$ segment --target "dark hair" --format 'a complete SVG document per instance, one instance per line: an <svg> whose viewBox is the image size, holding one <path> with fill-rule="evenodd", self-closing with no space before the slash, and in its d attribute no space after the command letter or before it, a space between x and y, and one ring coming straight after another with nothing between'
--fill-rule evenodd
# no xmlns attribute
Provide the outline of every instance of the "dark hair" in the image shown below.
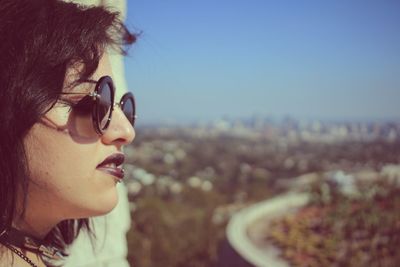
<svg viewBox="0 0 400 267"><path fill-rule="evenodd" d="M111 47L126 55L126 46L135 42L137 36L130 33L118 18L118 13L108 11L103 7L85 7L56 0L0 0L0 153L0 234L11 226L13 220L17 214L16 207L16 194L19 189L25 197L29 183L29 179L26 156L23 141L30 128L34 125L59 98L63 88L66 72L69 67L78 62L83 64L83 68L80 72L78 82L87 80L97 68L100 58L106 47ZM63 250L76 238L80 230L89 227L87 218L77 220L66 220L60 223L45 238ZM22 204L25 208L26 198Z"/></svg>

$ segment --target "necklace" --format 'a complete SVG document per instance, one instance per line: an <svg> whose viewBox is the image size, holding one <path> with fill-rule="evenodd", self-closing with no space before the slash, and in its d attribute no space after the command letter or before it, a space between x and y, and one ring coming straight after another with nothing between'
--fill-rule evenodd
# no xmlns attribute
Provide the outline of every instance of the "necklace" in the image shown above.
<svg viewBox="0 0 400 267"><path fill-rule="evenodd" d="M20 251L15 248L9 244L8 243L4 243L4 245L17 255L24 260L33 267L39 267L30 260L32 259L30 259Z"/></svg>
<svg viewBox="0 0 400 267"><path fill-rule="evenodd" d="M64 260L66 255L63 251L56 247L52 245L20 231L12 227L7 230L2 232L0 236L0 243L4 244L8 248L31 265L31 266L38 267L31 260L16 248L25 249L34 253L40 256L44 262L50 263L54 263Z"/></svg>

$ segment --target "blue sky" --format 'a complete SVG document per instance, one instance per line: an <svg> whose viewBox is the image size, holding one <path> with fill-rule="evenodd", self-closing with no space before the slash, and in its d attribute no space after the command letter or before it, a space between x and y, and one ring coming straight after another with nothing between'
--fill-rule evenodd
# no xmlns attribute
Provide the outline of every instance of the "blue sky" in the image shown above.
<svg viewBox="0 0 400 267"><path fill-rule="evenodd" d="M254 114L280 116L289 115L300 118L343 119L365 119L400 118L400 1L370 1L366 0L352 1L321 1L213 0L192 1L176 0L128 0L128 27L143 31L137 43L130 51L130 56L125 60L128 86L136 95L139 114L142 122L147 123L167 120L180 122L209 121L223 116L236 117L248 117Z"/></svg>

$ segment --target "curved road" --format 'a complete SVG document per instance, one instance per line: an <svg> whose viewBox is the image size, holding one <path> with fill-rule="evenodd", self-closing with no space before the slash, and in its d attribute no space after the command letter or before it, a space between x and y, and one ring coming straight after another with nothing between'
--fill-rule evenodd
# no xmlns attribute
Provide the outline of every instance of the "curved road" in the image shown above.
<svg viewBox="0 0 400 267"><path fill-rule="evenodd" d="M228 246L224 251L224 245L222 245L221 252L222 259L218 266L243 267L253 266L260 267L290 267L287 263L278 257L279 251L270 244L255 244L254 238L250 239L249 234L253 237L262 236L262 231L268 222L273 219L283 215L306 204L309 198L307 194L289 193L253 205L238 212L231 219L226 230ZM236 259L228 265L224 265L228 258ZM235 251L227 252L230 246ZM257 227L257 220L259 225L264 227ZM242 262L237 256L242 257ZM224 253L229 254L224 256ZM241 265L234 265L236 264L243 264Z"/></svg>

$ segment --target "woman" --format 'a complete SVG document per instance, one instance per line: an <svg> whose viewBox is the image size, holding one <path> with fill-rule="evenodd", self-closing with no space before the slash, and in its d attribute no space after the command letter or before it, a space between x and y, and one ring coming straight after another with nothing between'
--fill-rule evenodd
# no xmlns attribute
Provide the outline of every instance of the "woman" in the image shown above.
<svg viewBox="0 0 400 267"><path fill-rule="evenodd" d="M134 43L136 37L126 30L115 14L100 7L85 8L55 0L0 0L0 112L1 116L0 137L1 174L0 183L0 266L50 266L60 264L67 247L82 229L89 229L88 217L104 214L112 210L118 201L116 185L123 177L123 161L122 146L131 143L134 138L135 105L133 97L129 92L120 99L114 99L115 92L107 53L111 49L125 53L121 45Z"/></svg>

